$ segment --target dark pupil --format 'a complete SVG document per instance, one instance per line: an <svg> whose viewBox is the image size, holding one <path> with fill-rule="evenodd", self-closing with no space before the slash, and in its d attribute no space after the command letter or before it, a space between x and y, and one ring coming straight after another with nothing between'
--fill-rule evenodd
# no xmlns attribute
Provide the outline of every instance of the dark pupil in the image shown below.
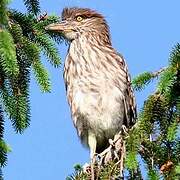
<svg viewBox="0 0 180 180"><path fill-rule="evenodd" d="M80 20L80 19L84 18L83 17L79 15L79 16L76 17L76 19Z"/></svg>

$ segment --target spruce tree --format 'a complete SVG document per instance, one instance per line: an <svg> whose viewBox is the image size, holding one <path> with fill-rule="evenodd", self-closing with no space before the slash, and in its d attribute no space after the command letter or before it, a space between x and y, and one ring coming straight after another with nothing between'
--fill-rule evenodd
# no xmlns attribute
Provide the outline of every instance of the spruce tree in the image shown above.
<svg viewBox="0 0 180 180"><path fill-rule="evenodd" d="M2 167L6 165L7 159L7 153L10 152L10 148L3 139L5 117L8 117L11 121L15 131L21 134L29 126L31 113L30 110L30 102L29 98L30 94L29 90L30 80L30 72L32 71L42 92L51 92L51 84L48 72L41 61L41 52L45 55L50 63L56 68L60 66L61 63L55 43L59 43L63 40L61 34L57 33L46 32L44 27L51 23L54 23L58 21L58 17L54 16L47 16L47 14L40 15L40 5L38 0L24 0L24 3L27 9L27 13L23 13L17 10L8 8L9 0L0 0L0 166ZM0 173L0 179L2 179L2 173Z"/></svg>

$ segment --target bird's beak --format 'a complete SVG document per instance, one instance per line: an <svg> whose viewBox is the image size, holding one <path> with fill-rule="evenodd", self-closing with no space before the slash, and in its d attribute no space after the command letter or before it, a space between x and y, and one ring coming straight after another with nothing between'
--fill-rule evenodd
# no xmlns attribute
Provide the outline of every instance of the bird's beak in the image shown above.
<svg viewBox="0 0 180 180"><path fill-rule="evenodd" d="M72 25L71 27L66 21L62 21L59 23L54 23L49 25L45 27L45 30L47 30L59 32L66 32L73 31Z"/></svg>

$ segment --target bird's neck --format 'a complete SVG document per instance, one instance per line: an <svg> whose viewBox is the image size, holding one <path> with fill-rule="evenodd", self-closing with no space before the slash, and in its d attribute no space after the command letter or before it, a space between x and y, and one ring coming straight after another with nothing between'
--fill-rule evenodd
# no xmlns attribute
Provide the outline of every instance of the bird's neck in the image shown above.
<svg viewBox="0 0 180 180"><path fill-rule="evenodd" d="M93 30L89 32L88 31L85 35L81 36L85 38L89 41L92 41L93 43L98 44L102 46L110 46L112 45L111 42L110 36L108 32L104 30L100 31L99 31L95 29L96 30Z"/></svg>
<svg viewBox="0 0 180 180"><path fill-rule="evenodd" d="M81 77L82 72L86 72L86 74L90 74L93 72L100 72L97 70L101 69L101 73L108 70L106 69L108 68L110 63L114 61L115 50L113 49L111 45L107 44L102 44L101 42L97 41L97 39L91 36L87 38L88 37L82 37L81 35L81 37L72 41L69 48L65 63L65 71L70 72L74 72L75 75L76 73L76 77Z"/></svg>
<svg viewBox="0 0 180 180"><path fill-rule="evenodd" d="M77 52L75 53L81 53L81 55L86 52L87 48L90 51L95 51L97 48L99 51L103 51L101 53L105 52L102 50L107 49L113 49L109 37L101 36L102 35L94 32L90 32L92 33L87 33L78 37L79 38L74 39L70 44L70 49L69 47L70 52L75 51Z"/></svg>
<svg viewBox="0 0 180 180"><path fill-rule="evenodd" d="M101 61L108 51L110 52L114 51L110 43L104 43L103 40L99 39L101 38L96 36L91 36L83 35L85 36L80 36L80 37L72 41L69 48L68 55L69 55L73 58L75 62L81 63L81 61L86 61L85 64L90 63L96 63Z"/></svg>

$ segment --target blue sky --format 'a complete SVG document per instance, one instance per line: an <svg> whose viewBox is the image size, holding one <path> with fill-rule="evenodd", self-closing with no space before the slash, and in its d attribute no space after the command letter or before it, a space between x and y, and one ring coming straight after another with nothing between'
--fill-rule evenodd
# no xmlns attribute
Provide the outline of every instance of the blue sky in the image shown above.
<svg viewBox="0 0 180 180"><path fill-rule="evenodd" d="M83 164L89 160L89 152L80 144L71 120L69 109L66 99L64 85L62 76L63 72L63 66L59 69L52 68L44 57L41 59L49 70L50 75L52 82L52 92L48 94L42 94L32 75L30 91L31 91L31 111L32 115L30 127L25 131L23 135L15 134L12 128L9 120L7 120L6 125L5 138L8 144L12 147L12 151L9 155L8 165L4 169L4 174L5 180L62 180L73 171L73 166L77 163ZM161 0L153 0L149 1L139 0L134 1L130 0L123 1L113 0L109 1L97 0L40 0L41 4L42 12L47 11L49 15L51 13L59 15L64 7L75 6L92 8L102 13L106 18L110 27L113 46L124 55L129 67L130 72L133 77L142 72L158 70L159 68L167 65L169 53L172 47L178 42L180 42L180 31L179 14L180 0L167 1ZM140 108L144 99L155 90L149 86L146 90L136 94L137 102ZM11 2L11 7L24 11L25 9L21 0L15 0ZM67 46L63 44L58 46L59 52L63 63L67 50Z"/></svg>

